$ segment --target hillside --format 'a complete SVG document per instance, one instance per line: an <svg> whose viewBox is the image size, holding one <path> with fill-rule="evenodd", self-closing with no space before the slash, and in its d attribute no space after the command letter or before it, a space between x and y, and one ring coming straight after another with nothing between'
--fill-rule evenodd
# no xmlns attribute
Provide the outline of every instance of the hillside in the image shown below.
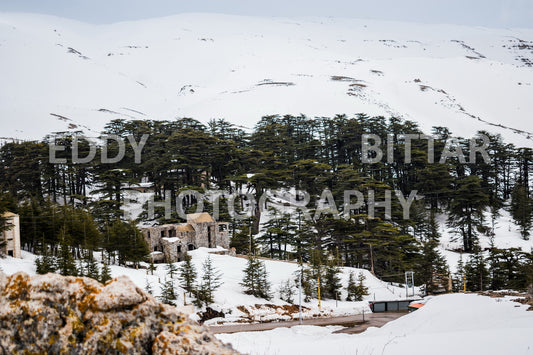
<svg viewBox="0 0 533 355"><path fill-rule="evenodd" d="M467 137L482 129L502 134L505 139L521 146L531 146L530 112L533 108L533 31L522 29L495 29L446 25L429 25L363 20L320 18L295 19L243 17L206 14L185 14L162 18L105 25L92 25L54 17L30 14L2 13L0 17L0 72L1 82L0 115L3 128L0 137L39 139L52 131L82 130L88 135L97 135L105 123L114 118L139 119L170 119L187 116L206 122L212 118L225 118L236 125L251 128L265 114L305 114L311 116L331 116L338 113L397 116L416 121L427 131L434 125L446 125L456 134Z"/></svg>
<svg viewBox="0 0 533 355"><path fill-rule="evenodd" d="M197 271L201 271L201 265L209 255L212 259L214 266L221 271L223 284L215 293L215 302L211 307L227 314L225 322L243 321L262 321L278 319L288 319L287 316L276 314L274 310L266 308L254 309L254 305L261 304L287 305L288 304L280 299L278 289L288 279L294 279L298 264L280 261L270 260L265 261L266 266L272 286L273 299L269 301L244 294L240 283L243 277L243 271L246 265L246 259L226 255L207 254L218 250L201 248L190 253ZM352 271L356 273L362 272L366 277L365 284L369 289L369 295L364 297L364 301L358 302L339 301L337 305L335 300L322 300L322 316L333 315L359 314L364 310L369 311L368 300L389 300L405 298L405 289L391 286L375 277L367 270L343 267L341 277L343 286L346 287L349 274ZM159 264L153 274L148 274L146 269L134 269L111 265L112 277L127 275L140 289L145 289L148 281L156 297L160 295L162 285L167 279L167 270L165 264ZM0 260L0 268L8 275L21 271L31 274L35 274L35 255L23 251L23 259L17 259L9 257ZM303 306L310 309L303 313L305 318L311 317L315 314L319 314L318 299L310 302L304 302ZM183 291L178 285L178 279L175 283L178 294L177 305L183 305L184 298ZM236 307L243 306L248 308L254 318L250 319ZM343 288L340 296L343 301L346 297L346 292ZM297 304L297 295L294 299ZM176 263L177 267L182 263ZM188 296L186 301L190 303ZM298 317L297 312L294 317Z"/></svg>

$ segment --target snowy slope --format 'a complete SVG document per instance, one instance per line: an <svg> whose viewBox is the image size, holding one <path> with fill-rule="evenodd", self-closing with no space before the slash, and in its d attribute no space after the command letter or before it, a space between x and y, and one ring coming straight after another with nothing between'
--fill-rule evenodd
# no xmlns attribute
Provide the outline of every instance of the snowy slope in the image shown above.
<svg viewBox="0 0 533 355"><path fill-rule="evenodd" d="M509 212L505 209L500 209L499 214L494 220L494 236L490 236L482 234L478 234L479 243L482 249L488 250L493 245L497 248L503 249L518 248L525 252L533 252L533 237L525 240L521 237L519 228L513 220ZM458 261L461 257L461 253L452 250L461 250L463 247L463 242L461 236L457 232L447 226L447 216L443 214L438 215L439 231L441 235L439 248L447 260L449 266L452 273L456 271ZM489 212L485 213L485 225L492 226L492 220ZM462 257L463 263L467 261L470 254L464 252ZM485 257L489 254L487 250Z"/></svg>
<svg viewBox="0 0 533 355"><path fill-rule="evenodd" d="M231 343L239 351L253 355L272 354L308 355L333 353L340 355L349 354L367 355L374 354L432 354L436 355L459 354L463 355L470 354L500 355L505 354L533 354L533 339L531 335L533 328L533 312L526 312L527 306L522 306L509 300L500 298L496 299L477 295L452 294L440 296L430 299L423 308L389 323L381 328L370 328L365 332L357 335L339 334L331 334L340 327L297 326L290 328L280 328L269 331L249 333L221 334L216 336L223 341Z"/></svg>
<svg viewBox="0 0 533 355"><path fill-rule="evenodd" d="M446 25L427 25L378 21L323 18L292 19L247 17L207 14L185 14L168 17L107 25L91 25L55 17L29 14L0 13L0 103L1 137L40 138L51 131L83 129L89 135L97 133L107 121L117 118L162 119L189 116L206 122L210 119L223 117L238 125L251 128L265 114L303 113L313 117L343 113L351 115L362 112L374 115L396 115L419 122L427 132L433 125L446 125L457 135L470 136L478 129L491 130L520 145L532 146L528 134L533 131L529 122L533 106L533 30L495 29Z"/></svg>
<svg viewBox="0 0 533 355"><path fill-rule="evenodd" d="M214 249L200 248L190 252L194 265L201 276L201 266L205 259L210 255L214 266L221 271L223 284L215 293L215 304L210 307L229 313L226 321L234 321L245 314L238 310L237 306L252 306L258 304L269 304L282 305L288 304L280 299L278 289L289 278L294 280L297 264L280 261L264 260L272 287L273 299L269 301L244 294L240 283L243 277L243 271L247 262L246 258L232 257L227 255L208 254L220 249ZM362 302L353 302L339 301L337 305L335 300L323 300L321 310L323 315L336 315L359 314L364 310L369 313L368 300L391 300L405 298L405 289L389 285L373 276L369 271L355 268L342 268L342 285L346 287L349 274L352 270L357 276L360 271L367 277L364 282L369 290L369 294ZM162 284L167 280L167 270L165 264L157 264L153 275L147 273L147 269L134 269L111 265L112 277L127 275L139 287L144 289L149 282L156 297L160 294ZM35 255L22 251L22 259L7 257L0 259L0 269L7 274L12 274L18 271L23 271L29 274L35 274ZM319 313L318 300L312 300L308 303L302 304L310 309L303 316L307 318ZM178 285L178 279L175 283L178 296L177 304L182 305L184 300L183 291ZM281 317L262 311L266 314L256 316L256 320L264 320ZM341 298L346 299L346 293L343 288ZM188 297L186 303L191 303ZM176 263L177 267L182 263ZM297 296L293 299L297 302Z"/></svg>

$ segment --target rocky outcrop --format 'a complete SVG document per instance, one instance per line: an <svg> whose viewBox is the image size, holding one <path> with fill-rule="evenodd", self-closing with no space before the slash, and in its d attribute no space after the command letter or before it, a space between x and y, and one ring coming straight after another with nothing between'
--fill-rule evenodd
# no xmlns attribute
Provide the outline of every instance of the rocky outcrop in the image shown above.
<svg viewBox="0 0 533 355"><path fill-rule="evenodd" d="M31 276L20 272L8 277L0 272L0 354L45 354L237 354L231 347L223 344L205 329L186 317L174 307L162 304L145 292L137 287L125 276L119 277L103 285L92 279L80 277L65 277L55 274Z"/></svg>

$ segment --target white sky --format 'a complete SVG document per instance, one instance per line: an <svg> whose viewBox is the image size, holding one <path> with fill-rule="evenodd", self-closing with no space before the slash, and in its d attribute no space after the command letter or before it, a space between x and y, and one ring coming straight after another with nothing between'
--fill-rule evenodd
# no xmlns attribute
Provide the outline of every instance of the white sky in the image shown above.
<svg viewBox="0 0 533 355"><path fill-rule="evenodd" d="M445 23L492 27L533 27L533 0L330 0L326 1L302 0L141 0L0 0L0 12L30 12L48 14L75 19L92 23L107 23L171 15L186 12L208 12L241 15L294 17L303 16L324 16L379 19L429 23Z"/></svg>

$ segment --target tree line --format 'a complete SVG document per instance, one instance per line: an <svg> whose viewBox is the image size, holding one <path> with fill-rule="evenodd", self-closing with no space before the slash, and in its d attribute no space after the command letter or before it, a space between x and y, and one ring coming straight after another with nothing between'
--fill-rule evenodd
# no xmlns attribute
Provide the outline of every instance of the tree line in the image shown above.
<svg viewBox="0 0 533 355"><path fill-rule="evenodd" d="M82 163L72 161L72 142L77 139L79 156L88 156L91 142L79 132L52 134L39 141L8 143L0 147L0 187L4 201L12 201L10 209L21 214L22 244L27 250L43 253L45 249L56 256L64 240L76 258L85 250L104 250L112 263L140 262L149 252L130 221L124 220L123 209L125 192L137 183L151 182L156 201L163 199L167 190L173 198L184 189L202 190L209 187L235 192L252 192L258 199L265 191L295 188L309 193L313 205L325 188L330 189L338 207L342 205L343 191L357 189L364 193L373 190L377 201L383 200L387 190L400 190L406 195L414 189L424 198L412 204L410 219L404 219L401 206L393 201L390 217L378 208L374 217L369 217L367 201L357 210L351 211L349 219L336 219L326 215L317 220L302 219L299 215L281 213L261 225L261 210L257 207L250 220L233 220L225 210L219 218L231 222L232 244L240 253L254 253L275 258L295 260L308 263L316 257L325 265L329 256L335 255L341 265L365 268L392 281L402 281L401 272L415 269L421 283L442 284L449 275L443 258L437 250L439 237L435 218L438 213L447 213L449 225L462 239L462 252L474 253L479 234L490 235L500 210L507 207L525 239L529 238L533 213L533 202L530 190L533 151L504 142L500 136L481 131L488 139L487 151L492 161L486 163L478 153L472 162L466 163L455 157L438 163L453 133L444 127L434 127L430 133L433 138L434 163L428 162L429 140L412 140L410 162L405 157L406 134L424 134L416 123L395 118L373 117L361 114L353 117L343 115L319 118L286 115L265 116L249 131L221 119L212 120L206 125L188 117L169 121L139 120L114 120L106 125L101 136L116 135L125 139L131 135L138 142L145 133L149 136L142 151L142 161L137 165L133 148L127 145L124 158L114 163L103 163L98 159ZM387 151L385 137L392 135L393 159L366 165L362 159L364 134L374 134L382 138L380 149ZM55 154L66 161L55 165L49 161L49 143L61 144L66 149ZM97 158L104 148L111 157L119 152L116 141L98 141ZM452 148L469 155L471 147L467 138L455 138ZM139 247L133 254L121 249L125 242L131 250L132 242ZM528 257L520 257L520 264L531 267ZM163 212L156 208L156 217L162 218ZM182 220L174 213L170 222ZM205 200L206 209L214 208Z"/></svg>

